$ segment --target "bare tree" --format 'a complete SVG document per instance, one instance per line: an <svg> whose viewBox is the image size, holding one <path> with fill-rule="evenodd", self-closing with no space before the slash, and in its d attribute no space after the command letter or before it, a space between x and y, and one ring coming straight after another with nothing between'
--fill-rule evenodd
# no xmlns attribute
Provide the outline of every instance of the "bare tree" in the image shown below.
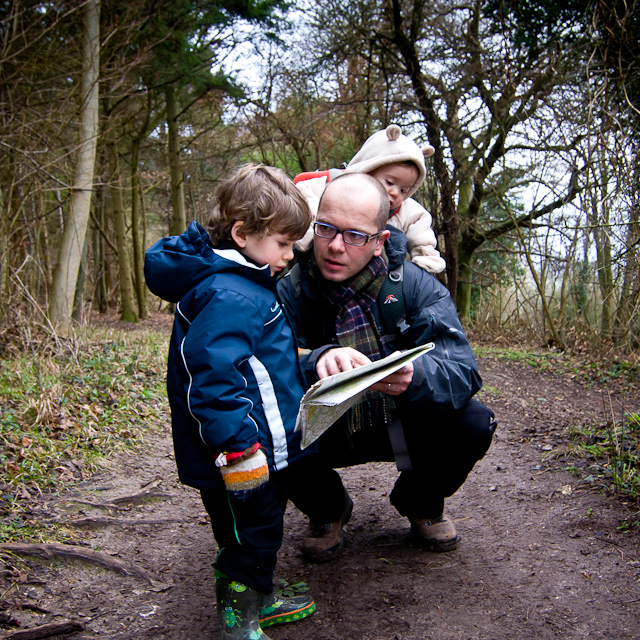
<svg viewBox="0 0 640 640"><path fill-rule="evenodd" d="M98 83L100 46L100 0L87 0L85 9L82 89L80 143L78 151L77 166L72 192L71 205L65 220L64 228L54 272L49 307L49 319L61 332L68 332L71 328L72 313L78 275L90 212L98 132L99 87Z"/></svg>
<svg viewBox="0 0 640 640"><path fill-rule="evenodd" d="M316 60L329 67L336 60L370 62L378 84L392 98L394 110L379 109L378 127L386 126L390 116L425 136L435 149L431 166L436 179L440 211L432 212L437 233L444 239L443 253L447 263L447 284L462 316L469 317L472 256L484 243L548 215L574 198L579 188L577 169L561 157L562 148L552 148L547 132L529 125L558 97L563 86L575 86L577 52L561 45L549 35L536 49L519 44L516 34L519 24L507 16L498 20L481 0L465 3L446 0L426 4L420 0L365 0L356 4L320 2L313 23L316 28ZM563 162L564 180L559 180L557 190L514 219L504 213L499 219L489 219L484 212L485 199L501 184L510 189L523 187L503 180L501 175L527 164L535 168L533 153L545 150Z"/></svg>

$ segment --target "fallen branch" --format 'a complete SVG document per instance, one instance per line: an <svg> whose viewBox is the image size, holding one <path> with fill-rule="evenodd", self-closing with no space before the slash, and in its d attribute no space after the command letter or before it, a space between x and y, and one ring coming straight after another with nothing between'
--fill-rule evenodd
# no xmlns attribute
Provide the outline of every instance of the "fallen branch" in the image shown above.
<svg viewBox="0 0 640 640"><path fill-rule="evenodd" d="M167 498L174 497L170 494L161 493L154 491L162 482L162 478L158 478L148 484L139 492L128 496L124 496L112 499L112 503L117 505L120 504L138 504L143 502L150 498Z"/></svg>
<svg viewBox="0 0 640 640"><path fill-rule="evenodd" d="M66 526L108 526L112 525L123 526L159 525L184 521L184 517L163 518L159 519L128 519L104 516L102 517L87 517L74 520L66 520L56 519L49 521Z"/></svg>
<svg viewBox="0 0 640 640"><path fill-rule="evenodd" d="M31 555L47 559L51 559L57 556L71 557L83 560L126 575L139 577L149 581L148 577L145 573L138 569L129 567L123 562L112 557L104 553L81 547L53 543L39 544L17 543L4 543L0 545L0 551L5 551L19 555Z"/></svg>
<svg viewBox="0 0 640 640"><path fill-rule="evenodd" d="M141 504L152 499L169 499L175 497L174 495L155 491L143 491L141 493L114 499L113 503L117 504L136 505Z"/></svg>
<svg viewBox="0 0 640 640"><path fill-rule="evenodd" d="M18 600L14 600L14 603L6 600L2 600L0 603L0 609L3 610L13 609L18 610L29 610L38 613L48 614L52 612L37 605L23 602Z"/></svg>
<svg viewBox="0 0 640 640"><path fill-rule="evenodd" d="M76 498L62 498L56 501L57 504L74 504L85 505L94 508L109 511L113 510L118 511L123 510L122 504L139 504L150 498L165 498L174 497L170 494L162 493L155 491L162 482L162 478L157 478L142 487L141 491L134 494L114 498L111 502L106 503Z"/></svg>
<svg viewBox="0 0 640 640"><path fill-rule="evenodd" d="M113 510L118 511L123 509L117 505L113 503L106 503L92 502L92 501L73 498L68 498L66 499L61 499L56 502L59 504L65 503L68 504L75 504L86 505L97 509L101 509L109 511Z"/></svg>
<svg viewBox="0 0 640 640"><path fill-rule="evenodd" d="M84 630L84 626L79 621L71 621L63 623L54 623L32 628L15 631L2 636L0 640L35 640Z"/></svg>

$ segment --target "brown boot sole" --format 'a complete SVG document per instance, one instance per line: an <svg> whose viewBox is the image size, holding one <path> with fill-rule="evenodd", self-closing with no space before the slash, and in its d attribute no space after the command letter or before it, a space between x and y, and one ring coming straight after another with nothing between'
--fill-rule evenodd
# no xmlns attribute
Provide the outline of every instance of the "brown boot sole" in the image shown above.
<svg viewBox="0 0 640 640"><path fill-rule="evenodd" d="M342 538L339 544L326 550L320 552L316 552L307 550L303 550L303 557L305 561L317 564L325 563L333 560L339 556L342 552L344 546Z"/></svg>
<svg viewBox="0 0 640 640"><path fill-rule="evenodd" d="M422 549L434 552L447 552L455 550L460 539L459 536L451 540L445 541L431 540L427 539L412 531L410 538L412 545Z"/></svg>
<svg viewBox="0 0 640 640"><path fill-rule="evenodd" d="M342 534L339 543L328 549L321 551L308 550L303 548L302 553L303 557L306 561L318 564L328 562L336 558L342 553L344 545L344 538ZM344 527L349 521L351 517L353 508L353 500L347 495L347 502L342 520L342 527Z"/></svg>

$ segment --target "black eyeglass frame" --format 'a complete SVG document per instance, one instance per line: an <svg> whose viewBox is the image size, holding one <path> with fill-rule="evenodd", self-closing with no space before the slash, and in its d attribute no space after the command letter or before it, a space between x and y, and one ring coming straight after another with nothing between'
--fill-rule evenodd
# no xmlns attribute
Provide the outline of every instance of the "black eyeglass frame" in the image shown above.
<svg viewBox="0 0 640 640"><path fill-rule="evenodd" d="M380 231L374 234L366 234L362 232L351 230L342 230L330 224L322 222L314 222L313 226L314 234L322 239L333 240L338 234L342 235L343 241L352 246L361 247L365 246L373 239L377 238L382 234L383 230ZM355 236L364 238L364 242L361 244L357 244L348 241L344 234L347 233L354 234ZM330 237L321 235L317 230L318 225L334 230L336 232Z"/></svg>

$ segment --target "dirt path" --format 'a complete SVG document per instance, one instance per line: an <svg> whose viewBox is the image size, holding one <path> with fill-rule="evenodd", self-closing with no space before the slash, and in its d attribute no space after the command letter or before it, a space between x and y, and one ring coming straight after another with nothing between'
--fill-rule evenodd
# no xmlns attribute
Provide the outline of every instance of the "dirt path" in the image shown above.
<svg viewBox="0 0 640 640"><path fill-rule="evenodd" d="M580 481L566 470L577 462L562 456L568 446L566 427L604 418L602 393L571 382L552 378L525 367L483 359L480 364L486 388L481 397L495 410L501 423L493 447L458 494L447 503L463 539L456 552L435 555L407 545L407 523L390 506L387 497L396 474L393 464L365 465L344 471L345 482L355 501L354 515L347 529L345 554L336 562L318 566L303 563L297 547L305 526L302 516L290 507L277 577L308 582L317 601L318 613L308 620L268 631L273 640L476 640L640 638L640 529L618 530L621 521L634 516L630 505L606 496L592 483ZM84 526L70 526L76 544L94 549L145 574L147 579L73 559L6 561L0 568L0 621L20 620L25 628L77 619L85 627L69 638L208 640L217 637L212 566L216 554L212 534L196 493L177 484L168 433L150 437L145 454L123 457L109 471L89 480L59 499L48 497L38 516L74 520L90 518ZM144 486L154 499L120 499L140 492ZM640 410L640 399L619 399L630 409ZM95 508L81 501L113 505Z"/></svg>

